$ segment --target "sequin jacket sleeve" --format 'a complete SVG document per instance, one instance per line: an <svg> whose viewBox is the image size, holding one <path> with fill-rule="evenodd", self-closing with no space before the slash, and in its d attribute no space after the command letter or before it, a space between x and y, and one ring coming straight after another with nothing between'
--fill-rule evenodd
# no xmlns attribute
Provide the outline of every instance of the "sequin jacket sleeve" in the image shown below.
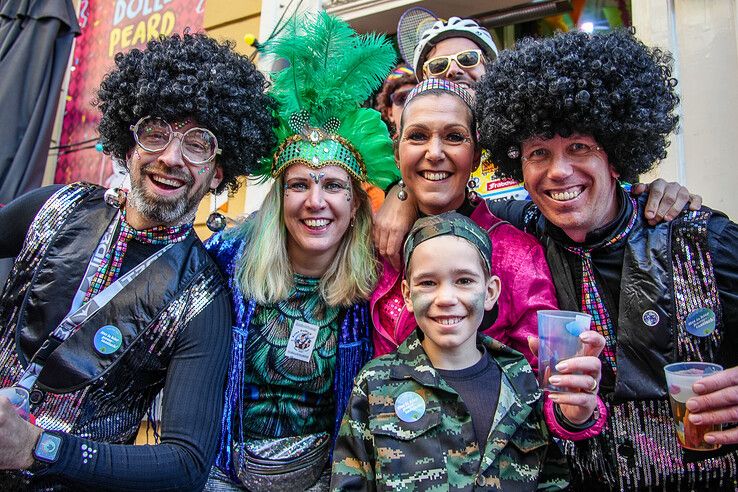
<svg viewBox="0 0 738 492"><path fill-rule="evenodd" d="M113 490L202 490L216 451L216 442L222 407L223 384L229 349L230 307L226 292L222 291L183 331L177 341L175 351L169 366L163 394L161 432L161 443L153 446L118 445L96 442L67 434L62 435L63 440L58 461L44 472L40 479L55 482L58 477L75 484L75 489L87 488Z"/></svg>

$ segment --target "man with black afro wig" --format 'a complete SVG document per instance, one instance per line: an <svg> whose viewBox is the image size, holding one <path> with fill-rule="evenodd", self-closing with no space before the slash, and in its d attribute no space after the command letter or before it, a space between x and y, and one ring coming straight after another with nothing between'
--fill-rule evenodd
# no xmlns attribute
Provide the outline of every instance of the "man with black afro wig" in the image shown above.
<svg viewBox="0 0 738 492"><path fill-rule="evenodd" d="M104 79L97 97L103 114L99 129L105 151L126 165L132 179L128 194L83 183L37 189L0 208L0 257L15 257L15 262L0 299L0 471L0 490L31 489L202 490L214 457L222 408L222 393L229 352L231 320L227 285L192 229L196 208L208 190L236 190L238 176L246 174L275 144L273 101L263 93L267 82L247 58L233 51L233 43L220 43L201 34L183 34L152 40L145 49L116 55L116 66ZM142 419L162 389L163 395L159 442L152 446L133 446Z"/></svg>
<svg viewBox="0 0 738 492"><path fill-rule="evenodd" d="M118 53L115 58L116 69L105 77L98 93L98 100L102 115L98 128L104 151L125 162L127 154L136 144L130 127L145 116L155 116L172 122L188 117L215 134L221 152L216 161L223 171L223 179L215 191L220 192L227 188L234 193L238 187L237 177L248 175L259 158L267 154L276 142L272 128L276 123L272 116L273 102L264 92L267 82L251 61L233 50L234 43L220 43L202 34L185 34L181 37L176 35L149 42L145 51L133 50L127 53Z"/></svg>
<svg viewBox="0 0 738 492"><path fill-rule="evenodd" d="M533 202L491 203L493 213L538 237L545 246L561 309L589 312L593 317L591 328L605 335L601 382L581 391L598 391L608 407L608 424L599 436L566 445L572 467L574 484L578 490L638 490L655 488L671 490L735 490L738 430L733 424L738 414L738 229L723 213L704 207L683 211L671 222L651 226L645 216L645 199L632 199L620 185L619 179L633 180L656 165L666 154L669 134L677 127L677 98L669 53L643 45L630 30L618 30L606 33L567 32L542 40L523 39L516 49L502 52L477 87L477 107L482 144L488 148L504 173L523 180ZM703 361L720 363L726 370L701 380L693 386L694 394L681 409L671 409L663 366L676 361ZM553 401L567 401L575 395L551 395ZM680 431L673 428L675 418Z"/></svg>

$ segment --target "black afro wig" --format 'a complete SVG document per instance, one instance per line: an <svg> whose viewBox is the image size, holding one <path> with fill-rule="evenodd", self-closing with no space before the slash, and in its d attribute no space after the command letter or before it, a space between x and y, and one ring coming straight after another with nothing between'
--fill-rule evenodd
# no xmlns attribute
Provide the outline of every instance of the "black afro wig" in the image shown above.
<svg viewBox="0 0 738 492"><path fill-rule="evenodd" d="M666 52L645 46L630 30L621 29L606 33L589 34L577 31L562 33L542 40L524 39L512 50L504 50L497 59L487 67L487 72L476 88L477 111L482 146L489 149L502 174L518 179L523 179L520 158L511 159L507 154L510 147L518 148L523 141L533 136L552 137L557 134L567 138L573 133L591 135L604 148L609 160L622 179L632 181L666 156L667 138L679 122L674 110L680 101L674 90L677 81L671 76L672 56Z"/></svg>
<svg viewBox="0 0 738 492"><path fill-rule="evenodd" d="M193 117L200 126L207 128L215 134L222 152L217 158L217 163L223 167L224 177L217 191L227 188L232 192L238 188L237 177L248 174L256 164L258 159L269 152L276 143L273 128L277 123L273 117L274 101L264 93L267 82L249 59L235 52L231 42L221 43L203 34L184 33L150 41L144 51L135 49L115 56L116 68L105 76L98 92L98 104L103 114L98 128L104 151L123 161L135 142L129 127L143 117L150 115L173 121L186 117Z"/></svg>

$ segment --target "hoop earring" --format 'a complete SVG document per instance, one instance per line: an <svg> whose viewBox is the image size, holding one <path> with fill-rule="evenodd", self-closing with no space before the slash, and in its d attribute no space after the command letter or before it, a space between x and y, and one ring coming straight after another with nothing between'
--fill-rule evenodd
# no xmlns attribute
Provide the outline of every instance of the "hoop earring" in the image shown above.
<svg viewBox="0 0 738 492"><path fill-rule="evenodd" d="M401 178L398 184L399 188L400 188L397 193L397 198L401 201L405 201L408 197L407 191L405 190L406 186L403 180Z"/></svg>
<svg viewBox="0 0 738 492"><path fill-rule="evenodd" d="M222 231L226 227L227 223L226 217L217 210L217 204L215 200L213 200L213 210L207 219L206 224L209 230L215 233ZM216 189L211 189L210 191L214 196Z"/></svg>

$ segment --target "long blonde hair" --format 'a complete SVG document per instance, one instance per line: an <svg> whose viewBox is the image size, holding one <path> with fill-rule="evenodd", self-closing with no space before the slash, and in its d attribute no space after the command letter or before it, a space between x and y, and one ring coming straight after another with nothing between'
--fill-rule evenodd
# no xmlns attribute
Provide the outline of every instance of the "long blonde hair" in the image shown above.
<svg viewBox="0 0 738 492"><path fill-rule="evenodd" d="M276 178L261 207L254 217L242 224L234 233L248 238L244 253L236 266L235 276L239 286L246 297L255 299L259 304L270 304L287 298L293 287L293 271L287 251L287 232L283 217L283 176ZM336 254L325 273L320 278L319 287L321 295L327 304L333 306L348 306L371 295L378 278L378 264L371 239L372 218L368 194L352 180L353 196L359 201L353 227L349 227L344 234Z"/></svg>

